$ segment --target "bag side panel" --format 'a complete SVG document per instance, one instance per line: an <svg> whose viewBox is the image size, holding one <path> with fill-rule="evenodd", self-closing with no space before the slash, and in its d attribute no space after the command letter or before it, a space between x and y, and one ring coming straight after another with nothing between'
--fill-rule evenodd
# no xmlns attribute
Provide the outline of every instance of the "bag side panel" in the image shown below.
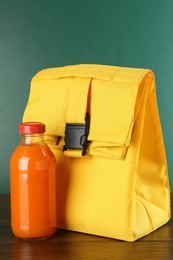
<svg viewBox="0 0 173 260"><path fill-rule="evenodd" d="M170 190L168 176L166 159L163 140L157 105L156 96L156 92L155 87L150 94L146 101L145 112L144 116L143 129L138 165L136 183L136 208L133 233L134 231L134 236L143 236L147 232L149 233L162 225L168 221L170 217ZM141 234L139 234L139 226L141 226ZM143 223L148 223L148 227Z"/></svg>

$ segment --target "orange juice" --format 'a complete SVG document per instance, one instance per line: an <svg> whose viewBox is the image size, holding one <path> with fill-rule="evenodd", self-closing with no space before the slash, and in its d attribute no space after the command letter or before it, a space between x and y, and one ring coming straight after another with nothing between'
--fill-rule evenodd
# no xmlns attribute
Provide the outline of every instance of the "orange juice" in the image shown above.
<svg viewBox="0 0 173 260"><path fill-rule="evenodd" d="M10 184L11 206L11 224L14 235L21 238L45 238L53 235L56 231L56 189L56 163L55 158L48 146L44 143L43 136L44 127L42 128L35 129L36 132L32 133L32 127L39 123L28 123L27 124L27 128L29 124L30 130L27 130L23 123L20 130L22 135L21 142L12 155L10 162ZM30 131L28 134L24 132Z"/></svg>

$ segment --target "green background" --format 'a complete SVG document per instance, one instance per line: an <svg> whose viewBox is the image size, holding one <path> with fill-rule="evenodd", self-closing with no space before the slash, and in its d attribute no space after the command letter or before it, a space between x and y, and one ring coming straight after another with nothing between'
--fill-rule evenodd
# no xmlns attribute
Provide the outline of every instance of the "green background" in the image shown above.
<svg viewBox="0 0 173 260"><path fill-rule="evenodd" d="M0 193L9 193L9 159L13 151L19 142L18 125L21 121L22 116L28 97L31 77L43 68L61 66L82 63L94 63L121 66L150 68L154 71L156 79L158 103L167 157L171 188L173 190L173 115L173 6L173 0L52 0L0 0Z"/></svg>

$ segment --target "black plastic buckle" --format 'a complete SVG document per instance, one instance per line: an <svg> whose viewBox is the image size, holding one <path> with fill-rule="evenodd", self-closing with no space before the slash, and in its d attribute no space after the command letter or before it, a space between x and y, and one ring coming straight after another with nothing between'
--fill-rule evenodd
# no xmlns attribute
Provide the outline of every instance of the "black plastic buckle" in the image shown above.
<svg viewBox="0 0 173 260"><path fill-rule="evenodd" d="M87 114L85 120L86 123L84 124L79 124L67 123L66 125L65 132L65 136L64 141L65 139L65 144L63 148L63 151L70 149L82 149L82 155L83 157L86 153L88 144L88 140L87 139L89 134L90 116L91 115Z"/></svg>

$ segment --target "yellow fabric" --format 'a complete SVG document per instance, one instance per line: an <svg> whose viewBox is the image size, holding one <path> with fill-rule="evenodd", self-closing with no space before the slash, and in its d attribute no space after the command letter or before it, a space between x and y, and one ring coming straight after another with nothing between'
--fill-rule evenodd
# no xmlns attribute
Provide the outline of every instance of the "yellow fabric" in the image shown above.
<svg viewBox="0 0 173 260"><path fill-rule="evenodd" d="M129 241L133 241L153 231L168 221L170 217L170 192L164 147L157 106L154 76L151 70L98 65L74 65L63 67L43 70L32 79L29 99L23 117L23 121L40 121L46 124L46 129L45 139L56 156L57 162L57 195L58 227L66 229L99 235ZM81 155L81 150L68 150L62 153L66 123L85 123L86 112L90 114L90 129L88 138L89 144L86 157Z"/></svg>

